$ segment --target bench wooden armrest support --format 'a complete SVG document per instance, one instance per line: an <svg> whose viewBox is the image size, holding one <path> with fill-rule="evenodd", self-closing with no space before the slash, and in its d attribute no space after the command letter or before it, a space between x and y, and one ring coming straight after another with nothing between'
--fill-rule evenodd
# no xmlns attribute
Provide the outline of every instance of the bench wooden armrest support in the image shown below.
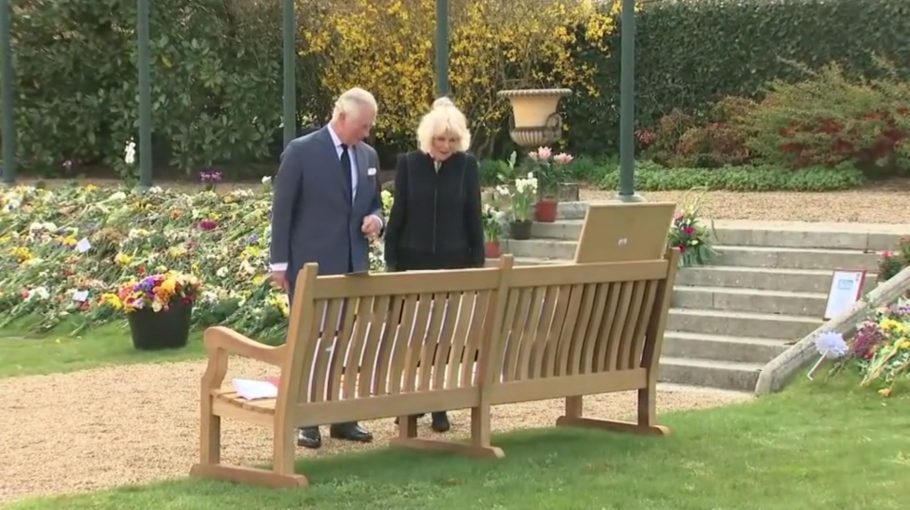
<svg viewBox="0 0 910 510"><path fill-rule="evenodd" d="M284 346L268 346L247 337L231 329L221 326L207 328L204 334L204 342L210 357L217 355L220 350L228 354L232 354L260 361L280 367L283 362Z"/></svg>

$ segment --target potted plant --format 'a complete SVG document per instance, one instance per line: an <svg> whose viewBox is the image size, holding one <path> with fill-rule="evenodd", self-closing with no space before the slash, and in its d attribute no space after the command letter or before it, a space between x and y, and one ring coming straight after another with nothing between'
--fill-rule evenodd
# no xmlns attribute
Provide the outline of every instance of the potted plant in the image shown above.
<svg viewBox="0 0 910 510"><path fill-rule="evenodd" d="M144 277L140 280L127 282L118 290L118 297L124 311L127 315L134 347L140 350L152 350L184 347L187 343L193 305L200 293L201 284L195 276L178 273L168 272Z"/></svg>
<svg viewBox="0 0 910 510"><path fill-rule="evenodd" d="M532 221L532 207L536 200L538 192L538 181L533 173L528 173L526 177L516 179L510 191L510 205L511 213L510 234L513 239L522 240L530 238Z"/></svg>
<svg viewBox="0 0 910 510"><path fill-rule="evenodd" d="M574 160L573 156L563 153L553 155L553 151L548 147L540 147L528 154L528 158L530 169L538 178L540 195L535 206L535 221L552 223L556 220L559 200L559 189L566 171L566 167Z"/></svg>
<svg viewBox="0 0 910 510"><path fill-rule="evenodd" d="M502 221L501 223L502 212L496 207L486 202L483 207L483 223L485 243L485 256L492 259L499 258L501 254L500 240L502 232Z"/></svg>

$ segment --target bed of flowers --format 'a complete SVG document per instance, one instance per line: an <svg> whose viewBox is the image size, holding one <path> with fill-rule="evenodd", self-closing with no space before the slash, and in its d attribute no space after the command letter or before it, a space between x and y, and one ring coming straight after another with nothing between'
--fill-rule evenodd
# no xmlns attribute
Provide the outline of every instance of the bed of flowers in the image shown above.
<svg viewBox="0 0 910 510"><path fill-rule="evenodd" d="M877 309L857 325L855 334L846 342L841 334L833 332L823 333L816 338L816 348L821 356L819 362L826 358L834 360L829 377L845 371L854 372L861 377L860 386L876 389L883 397L891 396L896 384L903 382L910 382L910 300L902 298L895 304Z"/></svg>
<svg viewBox="0 0 910 510"><path fill-rule="evenodd" d="M266 181L260 190L239 190L220 194L211 189L190 193L154 188L146 193L89 186L75 186L53 190L22 186L0 190L0 326L25 317L35 330L46 331L64 322L79 329L123 318L124 297L117 292L124 285L148 275L171 271L197 277L203 284L192 314L195 326L225 324L258 339L279 340L284 336L288 306L286 295L270 285L268 267L269 225L272 186ZM382 257L378 243L370 257L374 271L382 268ZM391 196L384 193L384 205L391 206Z"/></svg>

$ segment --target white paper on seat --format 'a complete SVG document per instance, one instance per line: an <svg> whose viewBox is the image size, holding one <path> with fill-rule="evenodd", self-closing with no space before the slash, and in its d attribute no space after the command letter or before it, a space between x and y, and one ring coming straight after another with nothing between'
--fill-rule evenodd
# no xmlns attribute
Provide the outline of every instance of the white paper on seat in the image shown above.
<svg viewBox="0 0 910 510"><path fill-rule="evenodd" d="M248 400L277 398L278 388L273 384L267 381L233 378L232 383L234 389L240 397Z"/></svg>

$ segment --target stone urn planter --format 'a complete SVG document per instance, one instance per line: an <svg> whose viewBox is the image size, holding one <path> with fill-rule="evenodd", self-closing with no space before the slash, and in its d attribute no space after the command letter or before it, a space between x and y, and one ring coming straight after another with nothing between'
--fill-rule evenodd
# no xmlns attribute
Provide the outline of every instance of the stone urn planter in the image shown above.
<svg viewBox="0 0 910 510"><path fill-rule="evenodd" d="M510 101L512 110L512 119L510 129L510 136L515 143L525 148L537 147L553 143L559 139L562 127L562 120L557 111L559 100L563 97L571 95L572 90L563 88L551 89L517 89L505 90L498 92L498 96L506 98Z"/></svg>

